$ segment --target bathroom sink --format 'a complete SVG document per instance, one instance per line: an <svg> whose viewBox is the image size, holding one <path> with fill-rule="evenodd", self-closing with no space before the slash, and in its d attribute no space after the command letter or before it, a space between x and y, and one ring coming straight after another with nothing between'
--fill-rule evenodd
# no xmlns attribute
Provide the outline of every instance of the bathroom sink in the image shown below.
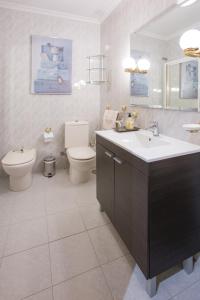
<svg viewBox="0 0 200 300"><path fill-rule="evenodd" d="M182 127L187 131L192 132L190 133L194 132L192 133L196 132L199 132L200 130L200 124L184 124Z"/></svg>
<svg viewBox="0 0 200 300"><path fill-rule="evenodd" d="M133 147L150 148L164 146L166 146L170 144L170 142L166 141L161 137L160 136L156 137L152 135L153 134L147 132L146 134L137 132L137 133L134 134L131 139L126 137L121 139L121 142L125 144Z"/></svg>
<svg viewBox="0 0 200 300"><path fill-rule="evenodd" d="M170 143L164 140L160 137L158 137L150 136L149 134L145 134L137 133L135 135L137 141L137 145L136 146L148 148L164 146L170 145Z"/></svg>
<svg viewBox="0 0 200 300"><path fill-rule="evenodd" d="M153 136L152 132L145 130L141 130L136 132L132 132L118 133L113 130L107 130L105 131L97 131L97 134L119 146L141 159L147 162L151 162L169 158L174 157L200 152L200 146L177 139L163 135L162 134L158 136Z"/></svg>

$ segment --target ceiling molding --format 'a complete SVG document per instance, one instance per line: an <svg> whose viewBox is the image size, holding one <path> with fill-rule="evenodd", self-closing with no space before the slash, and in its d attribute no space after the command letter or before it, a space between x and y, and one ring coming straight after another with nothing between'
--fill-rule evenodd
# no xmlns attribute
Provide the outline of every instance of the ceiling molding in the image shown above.
<svg viewBox="0 0 200 300"><path fill-rule="evenodd" d="M184 32L193 28L200 28L200 22L192 24L188 27L186 27L182 29L179 31L174 32L172 35L165 36L165 37L161 35L151 32L143 30L138 32L138 33L136 31L136 34L140 34L144 36L145 36L167 42L171 40L181 36Z"/></svg>
<svg viewBox="0 0 200 300"><path fill-rule="evenodd" d="M62 12L61 11L51 10L35 7L26 5L22 5L14 2L7 2L3 0L0 0L0 8L3 8L16 10L26 12L39 14L57 17L65 18L76 21L87 22L89 23L100 24L100 22L98 19L85 17Z"/></svg>
<svg viewBox="0 0 200 300"><path fill-rule="evenodd" d="M168 36L168 40L170 40L176 38L177 36L181 36L184 32L189 30L198 28L199 30L200 26L200 22L196 22L198 23L193 23L193 24L180 30L181 31L178 31L173 34Z"/></svg>
<svg viewBox="0 0 200 300"><path fill-rule="evenodd" d="M151 38L157 39L163 41L168 41L168 37L164 37L161 35L151 32L143 30L141 31L140 31L137 33Z"/></svg>

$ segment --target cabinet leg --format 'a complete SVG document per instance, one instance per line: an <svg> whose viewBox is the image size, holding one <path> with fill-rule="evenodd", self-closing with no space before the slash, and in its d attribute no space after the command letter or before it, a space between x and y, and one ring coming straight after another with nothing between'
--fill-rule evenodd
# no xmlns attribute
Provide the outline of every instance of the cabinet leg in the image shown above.
<svg viewBox="0 0 200 300"><path fill-rule="evenodd" d="M185 271L187 274L191 274L193 271L194 264L193 261L193 257L191 257L183 261L183 267Z"/></svg>
<svg viewBox="0 0 200 300"><path fill-rule="evenodd" d="M146 280L146 290L147 294L151 297L155 296L157 291L157 279L158 278L154 277L151 279Z"/></svg>
<svg viewBox="0 0 200 300"><path fill-rule="evenodd" d="M100 205L100 212L104 212L104 210L101 204Z"/></svg>

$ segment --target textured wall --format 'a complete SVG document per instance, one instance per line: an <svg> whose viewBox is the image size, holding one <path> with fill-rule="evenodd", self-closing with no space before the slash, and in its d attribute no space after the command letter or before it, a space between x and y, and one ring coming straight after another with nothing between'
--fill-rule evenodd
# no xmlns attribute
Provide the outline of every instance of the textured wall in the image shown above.
<svg viewBox="0 0 200 300"><path fill-rule="evenodd" d="M101 51L106 53L108 57L108 67L111 72L111 76L112 82L110 87L103 87L101 90L101 114L105 108L106 104L110 103L114 108L119 109L122 104L129 105L130 100L129 75L124 73L121 65L123 58L129 56L130 50L130 34L164 10L167 9L177 1L173 0L144 0L140 1L134 0L123 0L120 4L104 22L101 26ZM182 126L183 123L194 122L200 121L200 113L194 113L170 111L165 111L158 109L138 109L140 112L139 125L143 127L147 127L150 121L154 119L159 121L161 132L168 135L196 143L200 144L200 134L194 134L192 135L183 131Z"/></svg>
<svg viewBox="0 0 200 300"><path fill-rule="evenodd" d="M86 79L86 73L87 63L85 57L94 54L99 53L100 47L100 42L99 25L60 18L4 9L0 9L0 85L0 158L9 150L22 146L29 147L34 147L37 149L38 157L35 169L39 171L41 159L48 153L54 153L58 158L58 165L62 166L63 160L60 156L60 152L64 150L64 123L66 120L81 119L88 119L91 125L93 131L99 121L100 102L99 104L99 87L95 86L88 86L84 89L80 90L73 90L73 95L30 95L30 63L31 57L30 38L31 34L35 34L73 39L73 76L72 81L75 82L81 79ZM48 145L44 145L41 135L45 127L52 127L55 134L55 139L54 143Z"/></svg>

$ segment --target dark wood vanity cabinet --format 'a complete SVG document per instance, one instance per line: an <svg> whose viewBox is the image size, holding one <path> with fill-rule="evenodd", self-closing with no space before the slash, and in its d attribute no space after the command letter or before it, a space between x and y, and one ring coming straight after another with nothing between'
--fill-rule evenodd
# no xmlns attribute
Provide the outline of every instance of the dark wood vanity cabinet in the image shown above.
<svg viewBox="0 0 200 300"><path fill-rule="evenodd" d="M97 163L96 167L97 171L97 198L102 208L107 214L122 238L138 263L143 272L147 275L148 270L147 249L147 231L148 227L147 204L146 200L148 187L147 178L142 172L129 162L132 157L132 155L102 138L97 135L97 144L96 148L97 154ZM136 165L141 163L141 167L147 167L135 157ZM141 201L142 198L145 201Z"/></svg>
<svg viewBox="0 0 200 300"><path fill-rule="evenodd" d="M97 198L100 203L102 208L107 214L147 279L152 278L162 272L200 251L200 155L199 153L147 163L105 139L97 135Z"/></svg>
<svg viewBox="0 0 200 300"><path fill-rule="evenodd" d="M99 144L97 145L98 157L97 161L98 177L97 200L98 198L102 207L106 212L111 221L113 221L114 199L114 159L113 161L114 154L103 147L103 146Z"/></svg>

